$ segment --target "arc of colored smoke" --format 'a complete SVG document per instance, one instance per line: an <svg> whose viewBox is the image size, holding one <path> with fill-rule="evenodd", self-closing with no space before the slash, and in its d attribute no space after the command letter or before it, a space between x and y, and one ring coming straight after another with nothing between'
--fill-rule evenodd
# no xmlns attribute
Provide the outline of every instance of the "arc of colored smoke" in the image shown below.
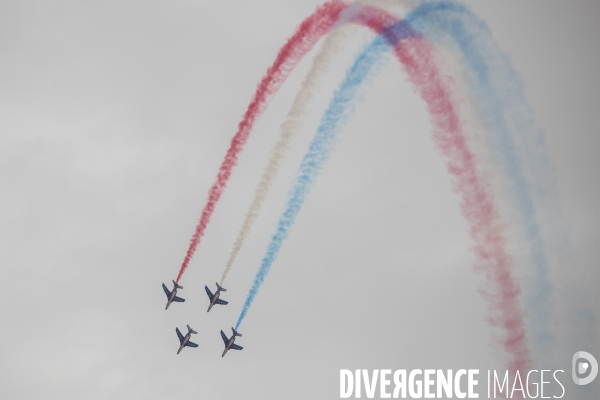
<svg viewBox="0 0 600 400"><path fill-rule="evenodd" d="M273 182L277 175L280 167L288 152L291 141L295 137L302 127L302 121L315 94L317 89L331 62L340 51L349 34L348 30L341 27L334 30L326 37L320 50L313 60L313 65L303 81L300 90L297 94L290 110L280 128L280 137L271 151L269 159L255 191L255 195L241 227L235 240L220 281L221 286L227 276L253 225L269 192Z"/></svg>
<svg viewBox="0 0 600 400"><path fill-rule="evenodd" d="M339 52L343 43L349 36L348 30L342 30L344 24L349 22L364 23L376 15L387 20L390 24L394 18L384 12L376 12L376 8L365 5L361 1L350 5L340 13L336 26L340 29L334 29L327 35L319 52L315 57L311 68L305 78L289 112L281 126L280 137L271 151L269 159L258 184L255 190L255 194L245 218L236 238L222 275L220 283L222 285L235 261L258 215L281 165L287 154L291 142L301 128L303 119L317 89L320 80L326 72L331 62ZM394 1L395 5L400 5L403 1ZM363 18L368 14L370 18Z"/></svg>
<svg viewBox="0 0 600 400"><path fill-rule="evenodd" d="M377 17L386 19L388 23L393 23L393 17L361 2L356 2L341 12L336 25L340 27L328 34L319 52L315 57L311 68L305 78L289 112L281 126L280 137L271 151L269 159L258 184L255 190L255 194L245 218L236 238L222 275L220 283L222 285L235 261L258 215L281 165L287 154L291 142L301 128L303 119L316 91L320 81L327 70L331 62L338 54L344 41L348 38L349 34L348 30L342 30L343 26L349 22L368 24L368 20ZM394 1L393 5L401 5L403 1ZM366 19L365 15L370 15Z"/></svg>
<svg viewBox="0 0 600 400"><path fill-rule="evenodd" d="M338 0L331 0L319 7L314 13L304 20L284 46L280 50L273 65L269 68L259 84L231 142L230 146L222 163L215 181L210 189L207 201L203 209L176 279L179 282L198 246L213 213L216 204L221 196L233 169L237 162L238 156L248 138L255 121L264 111L269 99L276 93L295 66L323 35L328 32L337 20L340 13L348 5Z"/></svg>
<svg viewBox="0 0 600 400"><path fill-rule="evenodd" d="M309 150L303 158L296 178L289 193L285 210L278 223L276 231L272 238L257 274L256 275L236 325L236 330L245 317L249 308L255 297L291 228L320 170L329 157L333 148L342 123L348 118L347 108L354 106L353 102L356 93L371 71L374 66L380 64L380 55L386 53L387 45L382 38L378 38L358 58L348 73L345 80L336 92L332 101L321 121L317 133L309 145Z"/></svg>
<svg viewBox="0 0 600 400"><path fill-rule="evenodd" d="M494 210L494 204L484 182L478 177L473 155L468 147L449 93L445 88L439 73L433 64L428 45L415 37L413 30L405 23L397 23L392 30L378 29L388 42L393 45L395 54L405 68L411 82L424 100L431 115L434 129L433 137L436 144L447 159L448 170L455 178L454 186L462 198L461 209L470 226L470 235L474 242L473 250L478 259L477 269L482 272L493 288L486 297L490 307L490 322L501 329L506 336L499 342L509 355L508 368L512 371L524 369L530 362L523 320L518 301L519 289L512 276L510 258L506 252L504 238ZM321 124L303 160L297 177L293 185L284 211L262 261L237 322L236 330L243 320L291 228L316 176L332 150L339 127L347 118L347 114L352 108L352 100L357 88L364 80L379 54L382 38L378 37L375 41L357 60L349 72L322 119Z"/></svg>
<svg viewBox="0 0 600 400"><path fill-rule="evenodd" d="M508 189L511 193L525 229L525 233L530 249L532 263L535 271L535 279L528 286L527 298L530 308L534 310L530 315L533 342L543 354L547 352L553 340L549 327L551 312L550 308L552 288L548 276L549 267L546 247L542 235L531 193L531 187L524 174L523 163L517 152L516 138L525 136L533 131L538 140L543 140L532 125L532 112L524 98L523 88L516 72L508 59L495 42L486 24L463 5L447 1L432 1L423 3L416 13L411 14L410 21L416 29L429 39L439 43L444 43L448 36L463 56L463 63L470 74L469 85L477 100L480 119L484 125L488 144L501 158L500 170L503 170L510 179L512 187ZM533 179L537 182L547 182L551 170L546 159L544 166ZM530 150L526 156L530 158L540 152ZM553 198L557 198L556 190L552 190ZM551 189L546 184L546 190Z"/></svg>

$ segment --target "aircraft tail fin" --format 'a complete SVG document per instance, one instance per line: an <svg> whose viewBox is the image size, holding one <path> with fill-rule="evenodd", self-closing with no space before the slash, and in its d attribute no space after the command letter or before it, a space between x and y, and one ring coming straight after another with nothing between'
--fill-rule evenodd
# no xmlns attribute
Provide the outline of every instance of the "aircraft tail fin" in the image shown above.
<svg viewBox="0 0 600 400"><path fill-rule="evenodd" d="M197 332L192 329L189 325L187 325L188 331L188 332L193 334L197 334Z"/></svg>
<svg viewBox="0 0 600 400"><path fill-rule="evenodd" d="M217 283L216 284L216 285L218 289L219 290L223 292L224 292L228 291L225 289Z"/></svg>
<svg viewBox="0 0 600 400"><path fill-rule="evenodd" d="M240 336L241 338L242 334L238 333L233 327L231 328L234 336Z"/></svg>
<svg viewBox="0 0 600 400"><path fill-rule="evenodd" d="M183 289L182 285L181 287L177 282L174 281L176 280L171 281L173 282L175 288L178 289Z"/></svg>

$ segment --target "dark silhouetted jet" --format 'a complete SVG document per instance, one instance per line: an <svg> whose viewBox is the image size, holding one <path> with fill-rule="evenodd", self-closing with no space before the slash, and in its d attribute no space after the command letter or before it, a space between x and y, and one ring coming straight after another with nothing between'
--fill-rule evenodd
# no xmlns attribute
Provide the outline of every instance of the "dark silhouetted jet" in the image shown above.
<svg viewBox="0 0 600 400"><path fill-rule="evenodd" d="M174 286L172 292L170 292L164 284L163 282L162 286L164 291L168 299L168 301L165 310L167 310L170 304L175 301L176 302L183 302L186 300L184 299L176 296L177 292L177 289L183 289L183 287L179 285L173 280L173 284Z"/></svg>
<svg viewBox="0 0 600 400"><path fill-rule="evenodd" d="M213 305L218 304L224 305L228 304L228 302L220 299L219 300L220 292L226 292L227 290L225 289L217 283L216 282L217 290L213 295L208 287L209 286L204 286L210 302L209 306L207 310L208 313L213 306Z"/></svg>
<svg viewBox="0 0 600 400"><path fill-rule="evenodd" d="M225 345L225 348L223 353L222 356L223 357L229 349L240 350L244 349L243 348L243 347L235 344L235 338L238 336L242 336L241 334L237 332L234 328L231 328L233 333L229 340L222 330L220 332Z"/></svg>
<svg viewBox="0 0 600 400"><path fill-rule="evenodd" d="M198 344L194 343L190 341L191 335L192 334L197 334L197 332L192 329L189 325L187 325L188 331L188 333L184 336L176 326L176 332L178 336L180 342L180 346L177 352L178 355L182 349L186 346L193 347L198 347Z"/></svg>

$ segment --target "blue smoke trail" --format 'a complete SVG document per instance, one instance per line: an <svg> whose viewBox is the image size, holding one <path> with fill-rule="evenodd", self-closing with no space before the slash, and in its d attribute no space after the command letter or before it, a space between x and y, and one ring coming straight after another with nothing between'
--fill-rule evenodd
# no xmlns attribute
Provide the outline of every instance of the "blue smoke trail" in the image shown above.
<svg viewBox="0 0 600 400"><path fill-rule="evenodd" d="M309 149L302 161L294 183L288 194L288 198L285 210L279 220L276 232L273 236L251 287L236 325L236 331L243 320L279 251L303 204L314 182L324 163L328 160L337 140L337 136L345 122L354 109L358 90L367 79L372 77L377 69L381 64L382 57L388 54L388 45L383 35L380 35L360 54L346 74L346 78L336 92L328 108L322 118L316 134L310 144Z"/></svg>
<svg viewBox="0 0 600 400"><path fill-rule="evenodd" d="M539 347L544 347L553 340L548 328L552 287L549 281L547 252L537 219L530 186L525 176L527 172L538 178L547 174L549 163L544 153L541 132L533 139L543 150L536 153L537 165L523 165L518 153L520 147L514 143L523 126L532 125L531 109L527 104L520 79L508 59L496 44L486 24L465 7L451 1L425 1L405 18L415 29L434 42L446 44L448 36L462 54L466 65L473 75L468 82L479 103L480 119L484 125L488 144L500 154L503 169L511 180L512 186L511 190L524 225L536 273L536 279L533 285L526 288L528 296L528 308L535 312L530 313L534 342ZM237 323L238 327L245 315L289 231L318 172L328 158L340 127L336 125L345 121L350 110L345 110L370 68L365 62L376 59L374 50L377 46L382 53L389 49L380 38L357 59L348 75L357 74L353 81L346 82L340 87L322 121L318 133L302 163L298 177L289 195L288 204L262 262ZM546 185L548 191L552 185ZM360 76L359 70L365 74ZM526 152L525 156L532 156Z"/></svg>
<svg viewBox="0 0 600 400"><path fill-rule="evenodd" d="M417 31L432 41L444 44L448 36L460 51L471 74L469 81L470 88L477 98L479 109L479 118L485 128L486 138L490 147L498 152L501 157L502 168L512 181L512 193L524 227L536 276L533 285L527 285L526 300L528 308L534 311L530 315L533 341L540 351L545 351L554 340L549 328L552 287L548 277L549 268L546 249L539 226L532 197L530 184L526 178L515 140L528 124L532 131L532 112L525 99L521 80L508 59L495 42L487 25L464 6L450 1L432 1L422 3L407 19ZM547 176L550 169L538 170L538 180L542 174ZM543 137L538 130L538 141L543 144ZM544 163L547 168L550 164L546 159ZM531 153L525 157L533 157Z"/></svg>

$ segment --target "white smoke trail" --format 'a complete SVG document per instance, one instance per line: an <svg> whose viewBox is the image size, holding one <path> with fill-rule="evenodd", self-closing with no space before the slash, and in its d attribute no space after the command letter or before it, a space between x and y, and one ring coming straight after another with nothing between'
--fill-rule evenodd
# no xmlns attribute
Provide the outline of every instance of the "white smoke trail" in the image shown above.
<svg viewBox="0 0 600 400"><path fill-rule="evenodd" d="M241 228L236 238L220 282L222 286L234 262L259 213L282 163L286 157L292 140L300 130L310 104L331 64L336 58L347 41L360 27L346 23L352 13L365 5L375 6L402 14L407 10L411 9L416 4L416 0L360 0L355 3L355 7L350 7L347 11L342 13L336 26L325 38L321 48L313 60L311 68L305 77L300 89L295 98L292 106L281 126L280 137L271 151L268 163L255 190L255 195Z"/></svg>
<svg viewBox="0 0 600 400"><path fill-rule="evenodd" d="M321 82L332 62L340 52L343 45L359 27L352 25L337 26L324 40L321 49L315 57L311 69L305 77L300 89L295 98L292 106L280 128L280 137L271 151L270 156L259 183L255 190L255 195L241 228L236 238L220 282L222 285L253 225L269 192L273 182L276 177L282 162L287 156L291 141L295 137L302 127L304 118Z"/></svg>

